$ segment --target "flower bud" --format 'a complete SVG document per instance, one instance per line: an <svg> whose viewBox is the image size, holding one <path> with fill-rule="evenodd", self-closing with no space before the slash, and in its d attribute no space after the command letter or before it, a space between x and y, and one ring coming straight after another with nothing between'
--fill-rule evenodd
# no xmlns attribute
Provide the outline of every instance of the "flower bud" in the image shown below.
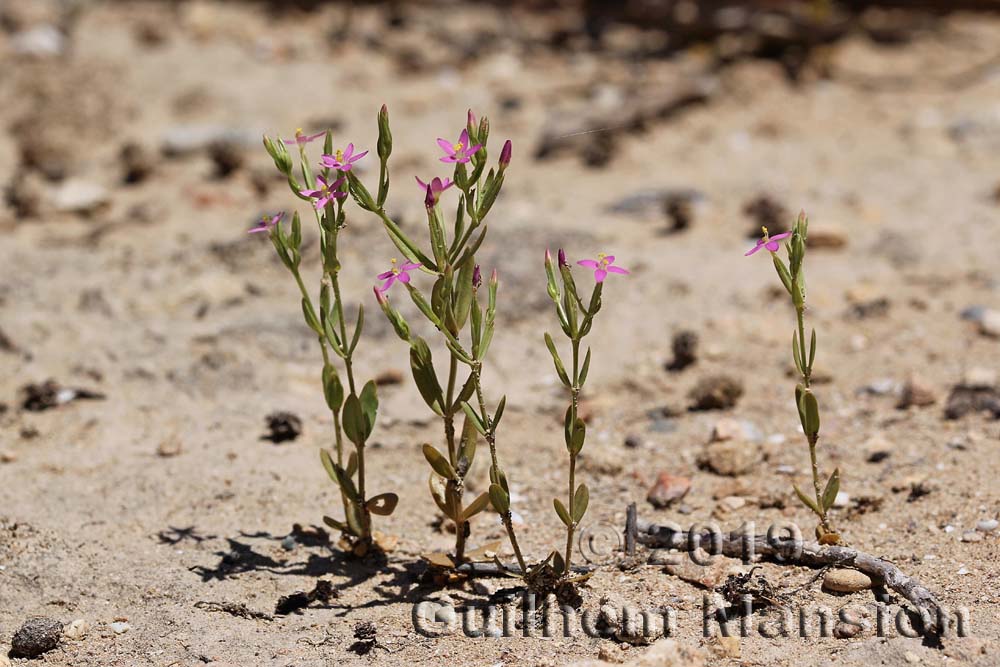
<svg viewBox="0 0 1000 667"><path fill-rule="evenodd" d="M498 273L496 268L494 268L491 275L490 282L490 287L496 287L498 284Z"/></svg>
<svg viewBox="0 0 1000 667"><path fill-rule="evenodd" d="M560 248L558 251L558 261L560 268L565 267L569 267L564 250Z"/></svg>
<svg viewBox="0 0 1000 667"><path fill-rule="evenodd" d="M499 157L499 167L502 172L510 163L512 154L512 142L508 139L504 144Z"/></svg>
<svg viewBox="0 0 1000 667"><path fill-rule="evenodd" d="M426 209L433 209L437 203L431 185L427 185L425 193L425 197L424 201Z"/></svg>
<svg viewBox="0 0 1000 667"><path fill-rule="evenodd" d="M480 267L477 263L474 268L472 278L472 284L474 289L478 289L482 283L482 279L481 274Z"/></svg>
<svg viewBox="0 0 1000 667"><path fill-rule="evenodd" d="M389 125L389 121L387 107L383 104L378 115L378 130L377 153L381 161L387 160L391 153L392 149L392 137Z"/></svg>
<svg viewBox="0 0 1000 667"><path fill-rule="evenodd" d="M263 135L263 142L265 149L272 158L277 169L285 175L289 175L292 169L292 163L291 158L283 142L279 141L275 141L266 135Z"/></svg>

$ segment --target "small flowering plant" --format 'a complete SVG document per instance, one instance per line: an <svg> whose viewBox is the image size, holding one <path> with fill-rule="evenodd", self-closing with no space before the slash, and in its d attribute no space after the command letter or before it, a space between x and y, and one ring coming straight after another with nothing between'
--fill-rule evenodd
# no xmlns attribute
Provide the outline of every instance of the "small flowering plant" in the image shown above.
<svg viewBox="0 0 1000 667"><path fill-rule="evenodd" d="M374 287L374 296L399 337L409 345L410 366L417 389L427 406L442 420L443 439L439 446L424 444L421 450L430 467L429 488L435 503L455 528L455 547L451 554L434 554L427 556L437 565L452 567L485 556L485 549L470 552L467 548L473 518L491 505L500 513L520 565L525 566L511 521L507 481L497 459L496 435L506 401L503 397L493 410L488 406L482 384L483 365L493 337L499 279L495 270L485 288L487 296L484 309L481 294L485 289L475 254L485 238L487 227L485 220L503 184L505 170L510 161L509 142L495 168L487 169L488 119L477 123L471 113L457 143L437 141L447 155L441 161L456 165L451 178L435 177L426 182L417 177L425 207L430 251L425 251L390 218L384 208L389 186L388 162L393 144L386 107L378 115L380 172L378 192L374 197L353 172L348 174L349 191L359 206L378 217L391 240L407 261L392 260L390 269L376 276L381 283ZM391 295L401 286L426 320L437 330L448 352L447 375L440 375L427 341L412 331L409 324L392 304ZM470 500L466 498L466 479L473 465L480 437L488 442L491 458L491 489ZM455 224L445 226L441 195L454 186L459 193ZM434 280L428 295L413 281L418 272Z"/></svg>
<svg viewBox="0 0 1000 667"><path fill-rule="evenodd" d="M263 218L250 232L268 234L282 263L292 275L300 291L302 311L306 324L318 339L323 361L321 379L325 399L333 420L333 450L322 449L319 456L327 474L339 486L344 512L344 520L324 516L324 522L343 533L342 545L360 557L378 545L372 527L372 515L390 515L399 501L395 492L369 496L366 484L365 447L375 427L378 404L376 386L372 380L361 385L354 372L354 356L360 341L364 323L364 309L360 304L353 330L349 331L339 277L342 268L337 249L346 220L344 205L347 192L341 188L346 182L345 174L365 153L353 154L352 144L343 152L332 150L332 136L329 132L305 136L299 129L291 141L264 137L264 146L277 168L286 178L293 194L310 203L319 233L321 260L318 303L307 287L301 272L302 226L298 212L293 214L289 232L282 228L283 213ZM307 144L325 135L324 154L315 174L307 154ZM298 147L298 171L286 146ZM346 377L346 388L341 379L341 368ZM354 448L348 452L347 440Z"/></svg>
<svg viewBox="0 0 1000 667"><path fill-rule="evenodd" d="M580 297L564 252L561 248L558 252L558 268L554 264L550 251L545 252L545 266L548 293L554 304L560 326L571 347L571 366L567 369L550 334L544 333L545 343L552 357L557 375L571 397L565 414L564 427L565 444L569 455L568 476L568 489L565 504L558 497L552 500L557 515L566 527L567 533L564 555L555 551L550 558L552 568L557 576L567 576L571 571L574 534L584 517L589 504L589 489L586 484L576 485L576 471L577 459L584 446L586 437L586 424L579 415L579 398L587 379L591 361L591 348L587 348L586 353L581 360L581 343L591 330L594 318L601 308L603 285L609 273L628 274L626 269L614 265L615 256L600 254L596 260L579 260L577 264L594 271L595 285L586 304Z"/></svg>
<svg viewBox="0 0 1000 667"><path fill-rule="evenodd" d="M813 495L806 494L798 485L793 485L796 495L820 519L815 532L822 544L838 544L841 540L840 535L834 530L828 514L833 505L840 488L840 468L833 471L824 484L820 474L817 455L820 428L819 405L810 384L817 347L817 339L815 329L811 331L810 342L806 345L804 318L806 303L806 292L803 266L806 250L808 220L803 211L794 224L792 231L769 237L767 227L763 228L763 237L745 255L752 255L763 248L769 252L782 284L790 296L796 312L797 328L793 333L792 348L794 364L801 379L795 389L795 400L801 424L809 449L813 487ZM780 240L789 239L785 245L788 257L787 265L779 256Z"/></svg>

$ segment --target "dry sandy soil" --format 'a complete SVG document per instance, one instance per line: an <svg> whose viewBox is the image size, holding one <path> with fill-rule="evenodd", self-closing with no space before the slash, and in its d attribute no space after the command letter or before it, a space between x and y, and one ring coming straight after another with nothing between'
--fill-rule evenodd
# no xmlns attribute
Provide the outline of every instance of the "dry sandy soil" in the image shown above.
<svg viewBox="0 0 1000 667"><path fill-rule="evenodd" d="M320 540L285 537L339 511L338 494L318 463L317 449L330 443L331 425L319 388L319 351L302 322L294 286L265 239L244 234L260 213L297 206L258 144L260 133L333 128L339 141L373 147L378 105L389 104L396 142L391 210L409 230L420 230L421 200L412 175L443 174L434 139L457 134L469 106L491 116L493 137L514 139L514 159L481 262L502 272L500 327L486 374L491 400L509 397L499 445L513 481L524 549L539 558L563 539L549 499L563 490L565 472L560 420L564 400L542 343L542 331L558 329L543 287L542 251L563 245L574 258L611 251L633 275L607 284L605 306L592 337L595 353L587 402L591 432L580 475L593 489L587 530L604 538L622 528L626 503L638 501L642 517L688 524L715 519L728 530L744 521L812 523L790 493L791 481L807 479L807 459L793 407L787 348L794 316L765 257L743 258L756 225L743 207L764 192L791 212L804 207L828 244L809 255L810 320L819 330L824 467L840 465L850 502L835 515L850 544L890 559L925 583L947 605L969 609L969 636L931 648L891 630L880 639L871 628L852 639L751 636L728 646L701 635L701 589L651 563L628 571L604 564L581 590L585 610L609 595L642 607L671 606L678 612L677 642L694 653L687 664L996 664L1000 650L997 533L975 529L998 514L1000 428L988 413L944 419L947 394L971 370L996 372L998 343L962 314L970 306L999 309L1000 74L987 68L970 78L956 76L996 57L1000 17L952 15L900 47L850 37L823 53L828 74L792 85L774 62L754 61L710 71L697 49L672 60L635 60L614 51L530 49L516 37L545 30L534 16L477 9L414 10L404 29L389 29L381 9L357 9L345 37L341 7L270 15L260 8L233 3L85 4L73 17L45 2L7 2L0 42L0 180L8 190L0 212L0 327L0 646L31 616L87 621L90 631L36 660L51 665L556 665L591 659L632 661L645 650L605 638L423 638L410 623L413 604L433 597L480 602L506 582L458 583L445 592L424 580L421 553L448 548L453 538L437 528L419 443L440 440L439 429L409 381L406 350L375 310L369 287L393 253L380 227L353 208L343 243L345 294L373 307L358 358L362 378L396 371L405 381L381 387L382 411L369 456L370 488L399 492L401 507L378 527L400 539L386 564L353 561ZM712 92L705 102L627 132L613 123L545 160L533 156L541 137L597 112L608 117L696 82ZM794 604L875 609L872 592L830 596L807 569L764 564L760 572ZM715 424L735 418L758 461L746 475L720 476L697 464ZM700 379L721 372L738 379L745 393L728 411L686 412L688 392ZM25 385L51 380L104 395L39 411L25 410ZM655 510L644 498L660 470L692 478L692 489L681 503ZM279 596L314 587L318 577L333 582L337 597L291 615L272 615ZM662 192L696 192L691 227L673 234L661 208ZM278 445L263 439L266 414L291 410L304 422L301 437ZM698 361L682 372L667 372L673 335L684 328L700 335ZM915 372L934 394L934 405L897 409L900 386ZM357 623L374 622L379 646L364 657L351 650ZM474 545L503 537L496 519L483 515L474 524ZM242 604L271 618L235 617L202 602ZM236 151L213 156L204 143L222 128ZM135 143L136 183L125 184L122 147ZM24 32L49 24L69 32L63 44L56 35ZM589 151L611 149L603 166L587 165ZM629 45L638 33L621 27L611 43ZM316 267L315 233L308 230L306 262ZM487 467L480 459L472 486L483 490ZM216 169L228 158L236 169L224 177Z"/></svg>

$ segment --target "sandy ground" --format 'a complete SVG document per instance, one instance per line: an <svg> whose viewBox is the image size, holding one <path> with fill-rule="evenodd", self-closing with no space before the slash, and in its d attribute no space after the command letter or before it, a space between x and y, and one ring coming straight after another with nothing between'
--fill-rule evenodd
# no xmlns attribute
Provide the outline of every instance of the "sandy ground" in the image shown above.
<svg viewBox="0 0 1000 667"><path fill-rule="evenodd" d="M541 336L558 328L544 291L543 248L563 246L576 258L611 251L633 274L611 283L594 333L589 440L580 475L593 489L587 531L602 538L621 528L627 502L638 501L643 518L735 526L789 520L812 526L790 493L791 480L806 480L807 459L792 405L787 349L793 318L766 258L742 258L755 223L742 209L764 192L793 212L805 207L819 232L845 244L810 254L810 320L819 332L824 466L840 465L851 504L835 516L851 544L894 561L952 605L970 610L970 636L935 649L891 631L881 639L870 628L854 639L745 637L737 650L701 636L701 589L650 564L628 572L607 564L582 589L584 609L610 595L641 607L672 606L678 613L677 640L711 664L996 664L1000 631L996 532L961 537L998 513L999 427L987 414L944 420L947 392L973 368L997 371L997 343L959 315L969 306L1000 308L996 275L1000 233L1000 76L987 72L959 88L948 78L996 55L1000 18L954 16L896 49L848 38L826 54L838 76L791 86L774 63L746 62L709 75L696 52L673 61L634 61L609 53L524 48L503 26L536 31L532 17L479 10L417 11L405 30L388 30L379 10L357 10L349 38L334 34L343 10L269 16L263 10L221 3L85 5L60 56L19 55L18 32L60 19L47 4L8 5L23 23L0 35L0 180L10 191L0 213L0 322L7 341L0 358L0 642L3 646L30 615L88 622L89 631L36 661L54 665L561 665L584 659L633 660L643 649L607 639L421 637L410 622L414 603L447 594L455 601L484 601L497 582L440 589L423 582L421 552L448 549L453 537L438 530L418 444L440 440L439 428L409 382L381 387L382 412L369 457L370 488L401 494L400 509L377 525L400 540L386 565L359 563L314 540L285 541L295 524L312 527L339 508L337 493L318 463L317 449L330 443L331 427L318 384L318 349L301 320L295 288L265 240L243 233L261 213L295 205L258 143L260 133L334 128L339 139L372 148L378 105L389 104L396 142L391 210L410 230L420 230L421 199L411 177L441 174L434 138L458 133L468 106L491 116L493 137L513 139L515 156L481 262L502 272L500 325L486 377L491 399L509 397L499 445L513 482L525 549L538 558L564 539L549 499L563 490L562 397ZM616 110L698 76L715 91L707 102L633 133L610 129L612 158L603 168L588 167L577 147L543 161L531 157L542 133L585 109ZM372 306L358 360L361 377L407 369L406 350L375 310L369 287L394 252L379 226L353 208L343 246L347 298ZM714 426L724 417L738 420L761 460L745 475L725 477L697 466ZM766 565L760 571L796 604L874 609L872 592L829 596L807 569ZM204 146L168 158L160 153L169 138L223 127L248 145L234 174L220 179ZM278 597L311 588L320 577L332 582L339 596L293 615L254 619L212 611L200 602L232 603L272 615ZM696 190L693 225L672 235L658 202L623 213L610 210L639 192ZM727 412L684 412L692 385L719 372L743 382L743 398ZM39 412L23 410L24 386L49 379L105 395ZM660 470L692 478L684 502L656 510L644 498ZM683 328L700 334L699 360L683 372L667 373L672 335ZM267 413L292 410L305 424L299 439L278 445L262 439ZM938 399L929 407L896 409L899 386L915 372ZM123 184L122 146L131 141L146 152L152 172L135 184ZM379 647L364 657L350 650L356 624L375 622ZM100 206L67 204L66 181L99 187ZM502 538L500 525L485 515L474 524L473 544ZM490 48L461 64L455 54L487 37ZM471 485L484 490L487 466L480 460ZM866 497L877 506L864 513L849 510ZM39 201L24 209L10 192ZM315 233L306 260L316 266Z"/></svg>

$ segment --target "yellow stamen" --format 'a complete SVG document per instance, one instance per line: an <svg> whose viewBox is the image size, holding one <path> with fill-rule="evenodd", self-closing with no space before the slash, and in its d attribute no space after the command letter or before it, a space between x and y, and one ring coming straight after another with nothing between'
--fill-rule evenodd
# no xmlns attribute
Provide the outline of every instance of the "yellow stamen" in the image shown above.
<svg viewBox="0 0 1000 667"><path fill-rule="evenodd" d="M400 271L396 265L397 263L397 259L392 257L391 262L391 266L392 264L391 270L394 275L398 275Z"/></svg>
<svg viewBox="0 0 1000 667"><path fill-rule="evenodd" d="M464 149L464 145L460 142L453 144L453 150L456 154Z"/></svg>
<svg viewBox="0 0 1000 667"><path fill-rule="evenodd" d="M339 149L335 151L335 157L338 162L339 162L343 161L344 155L343 151Z"/></svg>

